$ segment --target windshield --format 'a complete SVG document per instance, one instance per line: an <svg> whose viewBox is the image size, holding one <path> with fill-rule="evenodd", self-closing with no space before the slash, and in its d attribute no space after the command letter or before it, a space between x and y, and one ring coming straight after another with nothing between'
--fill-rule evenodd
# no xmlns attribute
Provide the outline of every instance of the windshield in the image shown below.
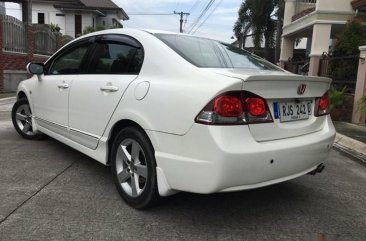
<svg viewBox="0 0 366 241"><path fill-rule="evenodd" d="M231 45L208 39L184 35L164 34L155 34L155 36L161 40L181 56L191 63L198 67L209 68L243 68L263 70L280 70L278 67L246 51L238 48Z"/></svg>

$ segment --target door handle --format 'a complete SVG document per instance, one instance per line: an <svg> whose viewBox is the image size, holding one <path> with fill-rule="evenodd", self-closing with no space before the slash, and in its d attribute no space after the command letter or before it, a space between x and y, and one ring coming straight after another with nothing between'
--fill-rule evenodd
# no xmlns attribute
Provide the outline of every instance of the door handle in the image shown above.
<svg viewBox="0 0 366 241"><path fill-rule="evenodd" d="M102 91L109 92L115 92L119 90L120 89L116 86L106 85L107 86L100 87L101 92Z"/></svg>
<svg viewBox="0 0 366 241"><path fill-rule="evenodd" d="M61 89L65 89L69 88L69 84L63 83L59 84L56 86Z"/></svg>

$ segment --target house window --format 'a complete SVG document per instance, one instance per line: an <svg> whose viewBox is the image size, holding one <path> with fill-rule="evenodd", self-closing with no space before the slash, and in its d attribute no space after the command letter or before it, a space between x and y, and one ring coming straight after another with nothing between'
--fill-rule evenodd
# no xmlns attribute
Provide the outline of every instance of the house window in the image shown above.
<svg viewBox="0 0 366 241"><path fill-rule="evenodd" d="M65 14L61 14L57 13L56 16L65 16Z"/></svg>
<svg viewBox="0 0 366 241"><path fill-rule="evenodd" d="M102 23L105 27L106 23L103 19Z"/></svg>
<svg viewBox="0 0 366 241"><path fill-rule="evenodd" d="M75 15L75 37L79 37L82 33L82 16L80 15Z"/></svg>
<svg viewBox="0 0 366 241"><path fill-rule="evenodd" d="M38 24L45 24L45 14L43 13L38 13Z"/></svg>

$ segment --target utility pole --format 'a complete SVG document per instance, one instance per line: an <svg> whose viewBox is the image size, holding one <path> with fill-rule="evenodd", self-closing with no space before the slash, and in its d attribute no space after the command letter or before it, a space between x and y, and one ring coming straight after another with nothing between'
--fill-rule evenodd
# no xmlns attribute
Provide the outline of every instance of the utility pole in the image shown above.
<svg viewBox="0 0 366 241"><path fill-rule="evenodd" d="M180 16L180 33L183 33L183 27L182 29L183 25L183 16L185 15L189 16L190 14L191 13L179 12L174 11L174 14L179 14Z"/></svg>

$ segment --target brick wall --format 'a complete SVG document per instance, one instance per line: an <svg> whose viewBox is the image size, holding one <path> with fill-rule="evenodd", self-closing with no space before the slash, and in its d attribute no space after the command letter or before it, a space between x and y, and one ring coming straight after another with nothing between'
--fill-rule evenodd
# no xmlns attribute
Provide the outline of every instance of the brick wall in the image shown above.
<svg viewBox="0 0 366 241"><path fill-rule="evenodd" d="M26 65L30 62L45 62L48 57L44 56L38 56L33 54L33 38L32 27L30 24L27 28L27 32L28 40L27 38L28 53L23 54L7 52L3 52L3 24L2 17L0 14L0 91L4 91L4 70L26 70Z"/></svg>

